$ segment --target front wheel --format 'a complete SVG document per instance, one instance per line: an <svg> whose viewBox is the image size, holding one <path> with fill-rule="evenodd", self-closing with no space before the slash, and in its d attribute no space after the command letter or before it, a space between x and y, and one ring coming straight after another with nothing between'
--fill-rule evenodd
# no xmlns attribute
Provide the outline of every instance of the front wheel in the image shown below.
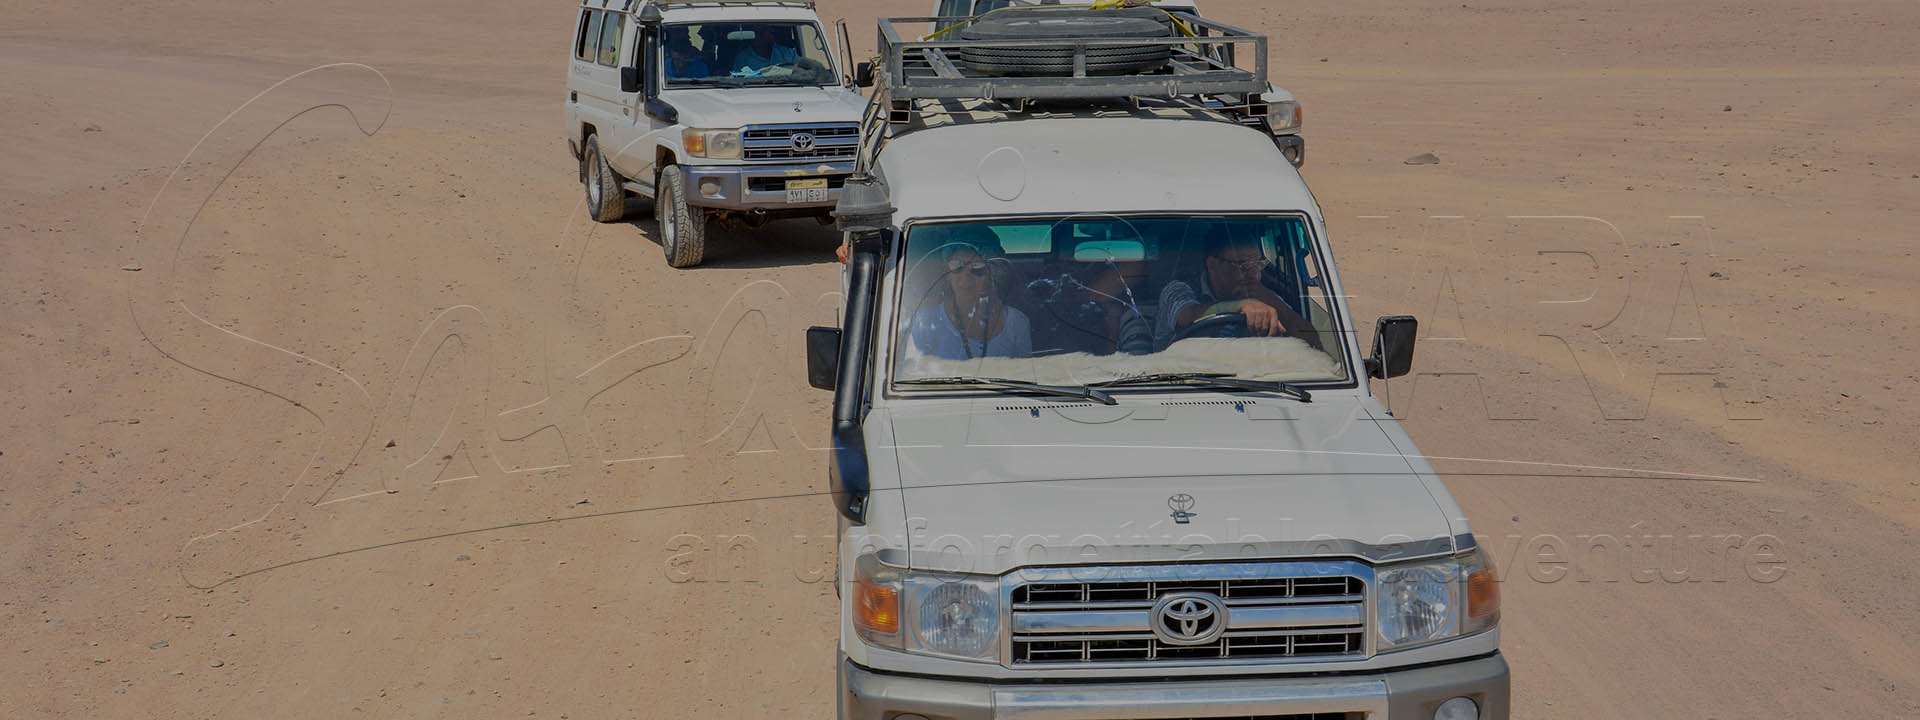
<svg viewBox="0 0 1920 720"><path fill-rule="evenodd" d="M587 206L591 218L598 222L607 223L616 222L625 215L625 192L620 179L604 158L598 143L597 135L588 135L583 153L584 176Z"/></svg>
<svg viewBox="0 0 1920 720"><path fill-rule="evenodd" d="M669 166L662 172L659 192L655 204L655 214L661 234L661 242L668 264L676 269L696 266L703 260L707 229L707 219L704 209L687 203L685 173L677 166Z"/></svg>

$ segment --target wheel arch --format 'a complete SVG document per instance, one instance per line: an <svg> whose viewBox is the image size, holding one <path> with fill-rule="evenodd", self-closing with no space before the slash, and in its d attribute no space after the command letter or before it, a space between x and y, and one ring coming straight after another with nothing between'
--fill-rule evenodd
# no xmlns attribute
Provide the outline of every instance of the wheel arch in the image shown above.
<svg viewBox="0 0 1920 720"><path fill-rule="evenodd" d="M677 154L675 149L665 144L656 145L654 159L654 186L659 186L660 176L666 167L677 164Z"/></svg>

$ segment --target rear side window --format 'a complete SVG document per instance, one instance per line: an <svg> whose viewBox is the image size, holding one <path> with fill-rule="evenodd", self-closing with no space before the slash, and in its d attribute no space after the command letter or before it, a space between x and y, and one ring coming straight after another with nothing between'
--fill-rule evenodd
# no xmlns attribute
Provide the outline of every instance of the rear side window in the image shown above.
<svg viewBox="0 0 1920 720"><path fill-rule="evenodd" d="M588 10L583 15L579 36L576 43L576 57L581 60L592 62L596 61L598 54L598 45L602 31L602 20L604 13L600 11Z"/></svg>
<svg viewBox="0 0 1920 720"><path fill-rule="evenodd" d="M598 60L599 64L612 67L617 65L622 36L624 16L607 12L600 40L598 54Z"/></svg>

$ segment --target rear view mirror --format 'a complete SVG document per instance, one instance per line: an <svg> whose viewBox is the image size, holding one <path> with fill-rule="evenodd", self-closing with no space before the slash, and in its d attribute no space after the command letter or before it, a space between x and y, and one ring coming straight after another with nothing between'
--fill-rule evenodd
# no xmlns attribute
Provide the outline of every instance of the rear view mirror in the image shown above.
<svg viewBox="0 0 1920 720"><path fill-rule="evenodd" d="M814 326L806 330L807 371L809 384L815 388L825 390L836 390L842 332L839 328Z"/></svg>
<svg viewBox="0 0 1920 720"><path fill-rule="evenodd" d="M639 67L622 67L620 71L620 90L624 93L636 93L641 91L643 78Z"/></svg>
<svg viewBox="0 0 1920 720"><path fill-rule="evenodd" d="M875 81L874 68L872 62L862 62L856 63L854 77L854 83L856 87L865 88L873 87Z"/></svg>
<svg viewBox="0 0 1920 720"><path fill-rule="evenodd" d="M1371 357L1365 361L1369 377L1384 379L1402 376L1410 372L1413 357L1418 324L1415 317L1404 316L1385 316L1378 319Z"/></svg>

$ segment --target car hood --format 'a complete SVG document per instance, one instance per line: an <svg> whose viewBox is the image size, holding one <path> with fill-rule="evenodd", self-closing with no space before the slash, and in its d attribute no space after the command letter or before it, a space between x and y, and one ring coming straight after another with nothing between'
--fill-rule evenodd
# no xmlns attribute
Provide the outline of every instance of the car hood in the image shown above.
<svg viewBox="0 0 1920 720"><path fill-rule="evenodd" d="M1331 398L1304 405L1287 399L1204 395L1150 401L1134 396L1115 408L1006 397L890 413L899 468L907 561L912 567L998 573L1022 566L1319 555L1358 555L1380 560L1450 551L1455 531L1446 509L1455 507L1422 459L1406 457L1382 424L1393 422L1354 398Z"/></svg>
<svg viewBox="0 0 1920 720"><path fill-rule="evenodd" d="M867 99L850 89L835 87L708 88L672 90L661 93L660 98L678 109L681 124L696 127L733 127L756 124L859 122Z"/></svg>

